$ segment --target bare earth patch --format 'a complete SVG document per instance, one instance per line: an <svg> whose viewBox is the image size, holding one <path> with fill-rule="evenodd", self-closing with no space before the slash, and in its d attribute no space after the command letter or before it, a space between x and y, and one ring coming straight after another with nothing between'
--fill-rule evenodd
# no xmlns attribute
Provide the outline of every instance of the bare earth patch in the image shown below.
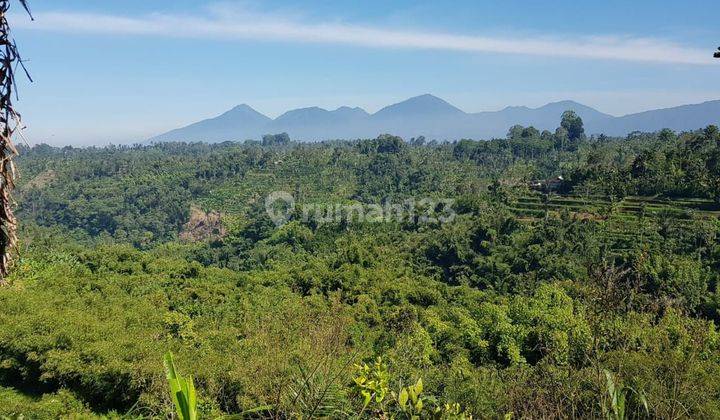
<svg viewBox="0 0 720 420"><path fill-rule="evenodd" d="M196 242L223 238L226 234L226 230L222 224L222 217L221 213L213 210L206 212L200 208L193 205L190 210L190 217L188 222L184 225L183 230L180 234L180 239L185 241Z"/></svg>
<svg viewBox="0 0 720 420"><path fill-rule="evenodd" d="M54 170L50 169L42 172L26 183L23 189L27 190L34 189L41 189L48 185L57 178L57 174Z"/></svg>

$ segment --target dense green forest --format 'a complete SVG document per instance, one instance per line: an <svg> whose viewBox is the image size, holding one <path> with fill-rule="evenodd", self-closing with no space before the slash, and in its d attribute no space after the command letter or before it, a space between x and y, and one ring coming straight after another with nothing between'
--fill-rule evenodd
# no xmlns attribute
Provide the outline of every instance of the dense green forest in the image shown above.
<svg viewBox="0 0 720 420"><path fill-rule="evenodd" d="M720 418L720 238L720 133L714 125L694 132L633 133L625 138L585 137L579 117L567 112L555 133L515 125L504 140L443 142L382 136L376 139L298 144L283 136L267 136L263 142L168 144L90 148L37 146L21 149L18 212L22 222L20 258L8 287L0 289L0 414L13 418L54 418L62 416L164 418L174 413L163 368L163 354L172 350L180 372L194 375L201 418L246 412L248 417L475 418ZM408 199L452 199L455 218L446 222L423 222L411 216L384 221L321 221L301 215L300 206L398 203ZM276 226L266 213L265 197L276 190L291 193L299 206L282 226Z"/></svg>

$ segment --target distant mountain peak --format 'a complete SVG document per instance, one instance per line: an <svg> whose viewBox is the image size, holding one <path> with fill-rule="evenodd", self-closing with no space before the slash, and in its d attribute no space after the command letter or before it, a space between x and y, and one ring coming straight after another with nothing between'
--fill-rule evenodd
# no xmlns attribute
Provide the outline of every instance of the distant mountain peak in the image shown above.
<svg viewBox="0 0 720 420"><path fill-rule="evenodd" d="M436 101L445 102L444 100L434 95L429 93L424 93L426 94L423 94L408 98L406 101L416 101L420 100L425 101Z"/></svg>
<svg viewBox="0 0 720 420"><path fill-rule="evenodd" d="M339 116L348 117L366 117L370 115L363 108L357 107L342 106L332 111L332 113Z"/></svg>
<svg viewBox="0 0 720 420"><path fill-rule="evenodd" d="M523 111L527 111L532 109L526 106L508 106L504 108L503 108L501 112L510 111L516 111L518 110Z"/></svg>
<svg viewBox="0 0 720 420"><path fill-rule="evenodd" d="M358 111L362 112L366 112L363 108L359 107L358 107L341 106L334 110L334 112L338 112L338 111L342 112L351 111L356 112Z"/></svg>
<svg viewBox="0 0 720 420"><path fill-rule="evenodd" d="M415 116L430 115L437 116L464 115L465 112L447 102L440 98L430 94L425 94L419 96L413 97L401 102L385 107L372 116L374 117L391 118L403 118L409 116Z"/></svg>
<svg viewBox="0 0 720 420"><path fill-rule="evenodd" d="M259 112L254 109L246 104L240 104L227 111L219 116L218 118L234 117L240 115L255 118L261 120L270 120L270 118Z"/></svg>
<svg viewBox="0 0 720 420"><path fill-rule="evenodd" d="M572 100L561 100L563 101L559 101L551 102L545 105L546 106L586 106L584 105Z"/></svg>
<svg viewBox="0 0 720 420"><path fill-rule="evenodd" d="M288 111L278 117L273 121L273 125L290 124L312 124L324 121L331 115L330 111L316 106L314 107L310 107L300 108Z"/></svg>
<svg viewBox="0 0 720 420"><path fill-rule="evenodd" d="M306 107L294 109L288 111L281 115L278 119L286 115L301 114L318 114L330 112L325 109L315 106L311 107Z"/></svg>
<svg viewBox="0 0 720 420"><path fill-rule="evenodd" d="M613 117L610 115L599 111L591 107L572 100L563 100L549 103L540 107L534 109L535 111L547 113L553 115L560 113L560 116L564 111L571 110L579 114L585 121L586 125L590 124L592 127L592 122L599 120L604 120Z"/></svg>
<svg viewBox="0 0 720 420"><path fill-rule="evenodd" d="M535 109L539 110L544 109L554 109L575 110L582 109L587 110L591 110L595 112L600 112L593 108L578 102L571 100L564 100L562 101L551 102Z"/></svg>
<svg viewBox="0 0 720 420"><path fill-rule="evenodd" d="M443 99L438 97L431 94L425 94L414 97L412 97L400 103L401 104L415 104L427 106L431 106L440 107L448 109L452 109L457 112L464 113L463 111L456 107L452 105Z"/></svg>
<svg viewBox="0 0 720 420"><path fill-rule="evenodd" d="M241 104L235 106L225 113L251 112L255 112L260 113L247 104Z"/></svg>

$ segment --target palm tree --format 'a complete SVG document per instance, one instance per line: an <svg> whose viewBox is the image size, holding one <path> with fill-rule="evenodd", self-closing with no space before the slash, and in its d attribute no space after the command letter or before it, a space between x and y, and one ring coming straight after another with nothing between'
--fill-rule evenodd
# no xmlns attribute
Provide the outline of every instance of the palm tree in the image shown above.
<svg viewBox="0 0 720 420"><path fill-rule="evenodd" d="M12 102L15 85L15 70L20 66L27 74L15 43L11 37L7 15L12 0L0 0L0 284L4 284L13 260L13 255L17 245L17 221L14 215L12 193L17 173L13 160L18 153L12 140L14 134L23 128L20 116L14 108ZM30 15L30 13L26 0L19 0L21 4Z"/></svg>

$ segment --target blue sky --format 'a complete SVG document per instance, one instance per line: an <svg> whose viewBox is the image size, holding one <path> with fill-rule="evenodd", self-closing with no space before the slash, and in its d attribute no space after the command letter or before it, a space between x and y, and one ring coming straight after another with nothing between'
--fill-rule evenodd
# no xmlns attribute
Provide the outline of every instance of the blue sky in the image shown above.
<svg viewBox="0 0 720 420"><path fill-rule="evenodd" d="M313 0L309 1L89 0L29 0L37 21L31 22L16 11L12 18L16 38L36 82L21 82L19 109L23 111L30 143L81 144L132 143L197 120L217 115L242 102L272 117L292 108L317 105L323 107L360 106L372 112L387 104L430 92L469 112L500 109L509 105L539 106L551 101L573 99L615 115L720 98L720 60L710 58L720 42L716 16L720 16L720 1L616 1L381 1Z"/></svg>

